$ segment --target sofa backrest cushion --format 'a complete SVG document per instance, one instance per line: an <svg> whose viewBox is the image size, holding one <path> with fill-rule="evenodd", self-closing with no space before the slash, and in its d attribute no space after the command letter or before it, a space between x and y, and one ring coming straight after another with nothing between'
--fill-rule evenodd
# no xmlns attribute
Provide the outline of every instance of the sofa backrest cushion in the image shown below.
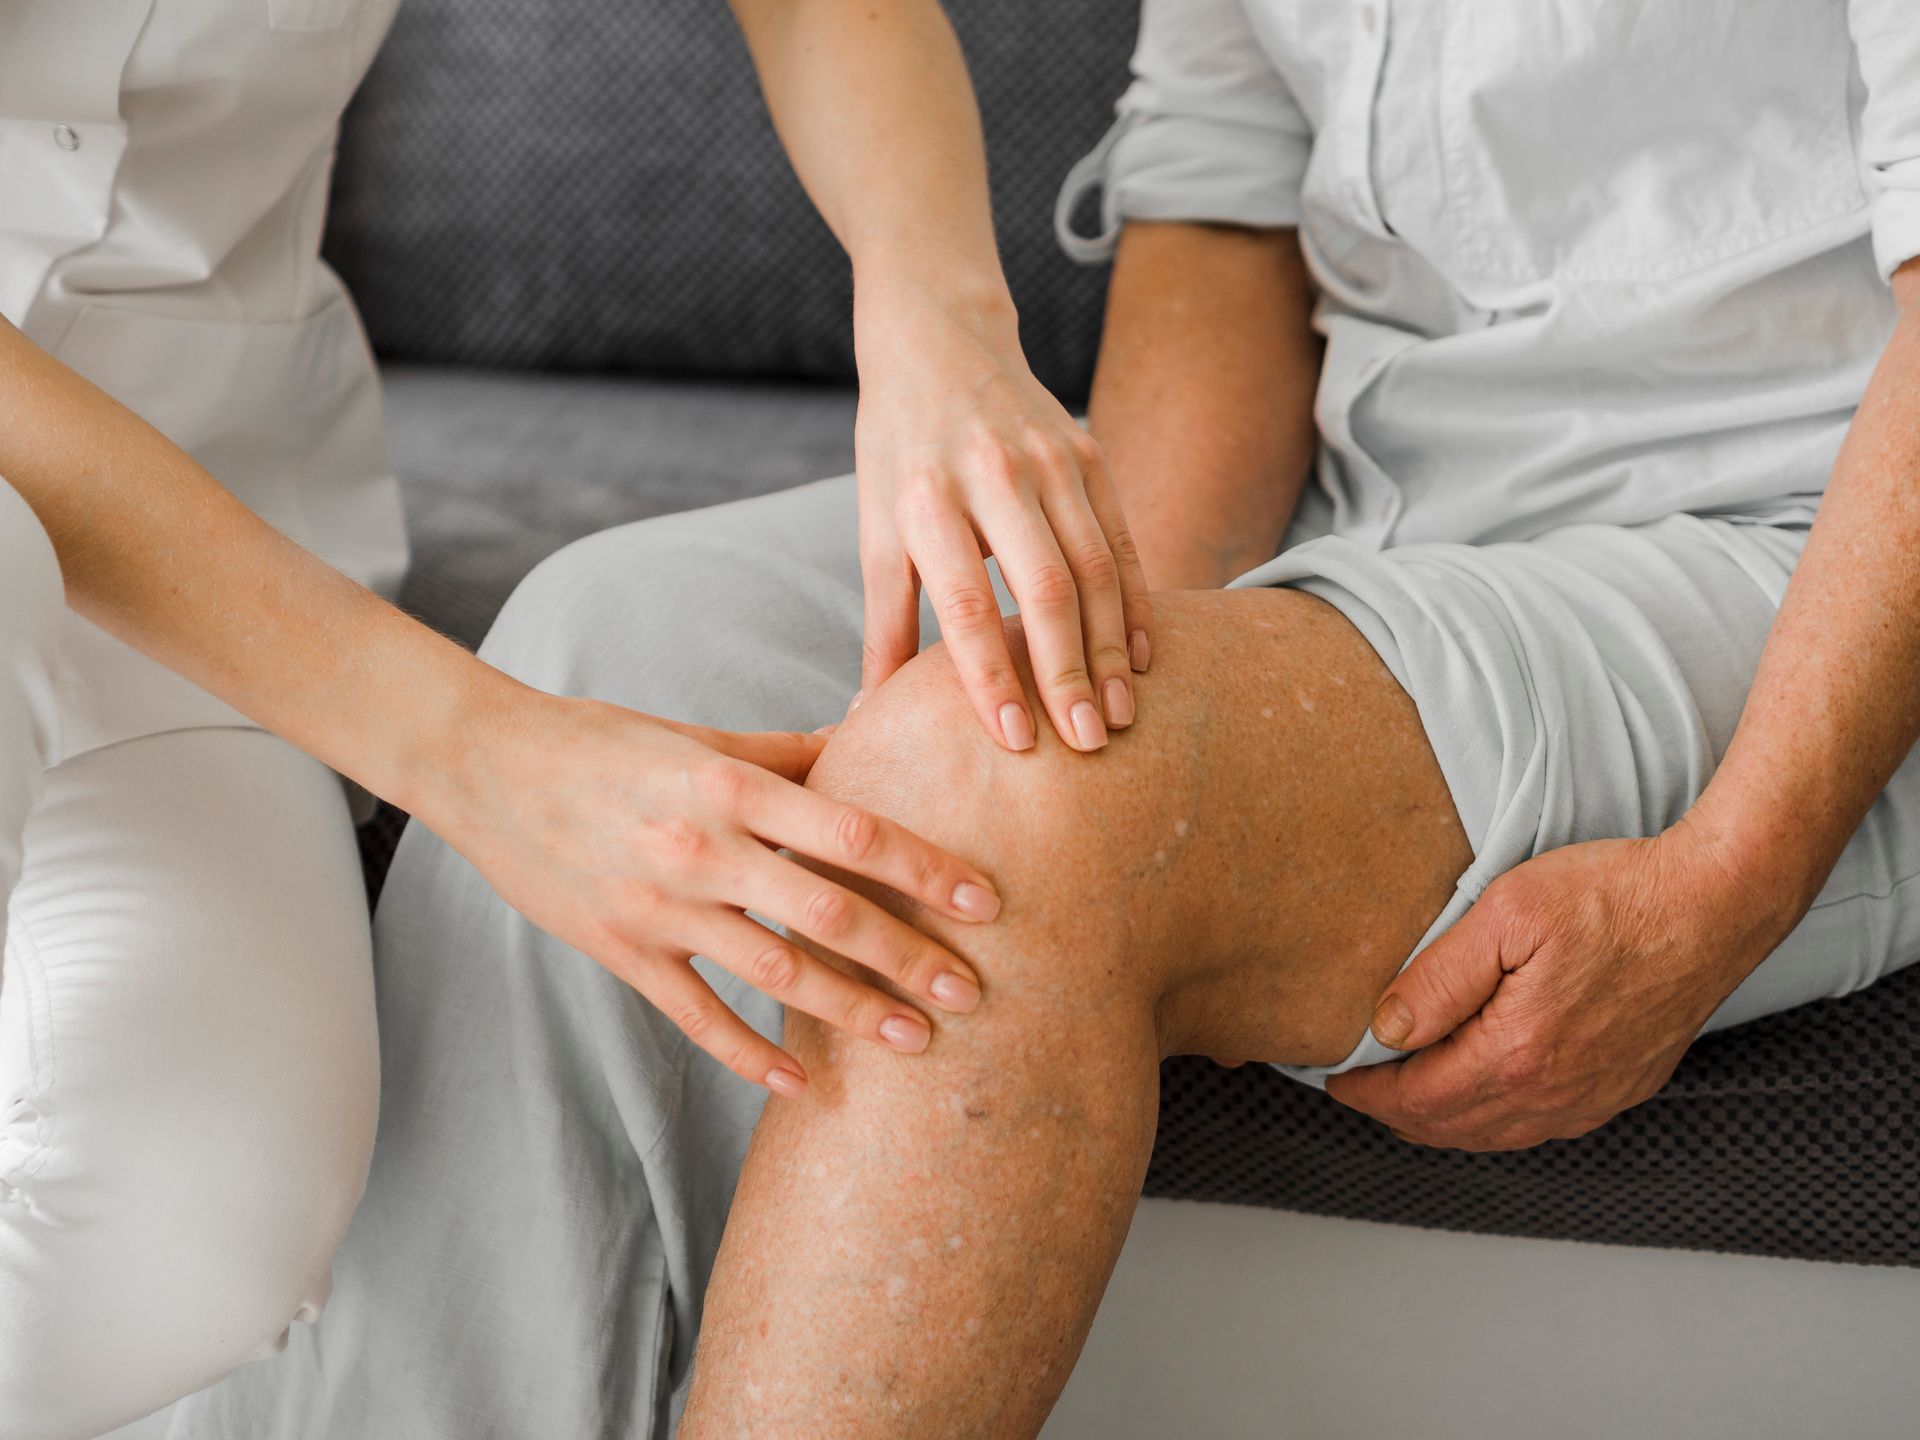
<svg viewBox="0 0 1920 1440"><path fill-rule="evenodd" d="M393 359L522 367L845 379L853 376L849 267L781 153L726 0L408 0L343 128L326 252L358 297L376 348ZM1071 402L1084 397L1097 341L1105 275L1076 267L1059 253L1050 234L1053 197L1068 167L1102 134L1123 84L1136 25L1135 0L948 0L982 103L1002 251L1036 373Z"/></svg>

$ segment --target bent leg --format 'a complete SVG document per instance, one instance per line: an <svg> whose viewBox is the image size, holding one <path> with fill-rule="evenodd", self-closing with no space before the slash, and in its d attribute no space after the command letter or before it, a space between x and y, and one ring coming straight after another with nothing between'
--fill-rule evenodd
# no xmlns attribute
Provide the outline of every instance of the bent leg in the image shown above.
<svg viewBox="0 0 1920 1440"><path fill-rule="evenodd" d="M335 1267L336 1292L320 1325L299 1328L287 1354L189 1401L176 1433L198 1440L531 1440L635 1440L668 1435L732 1189L764 1093L722 1070L620 979L527 922L436 835L410 826L397 852L375 923L384 1076L380 1135L367 1192ZM537 687L727 729L808 729L840 718L859 683L860 586L851 480L623 527L571 545L542 564L514 593L481 650L484 658ZM778 1005L702 959L703 973L747 1021L778 1036Z"/></svg>
<svg viewBox="0 0 1920 1440"><path fill-rule="evenodd" d="M973 858L995 877L1005 903L999 922L964 933L923 912L913 917L977 965L988 994L974 1015L943 1018L931 1048L918 1058L871 1052L795 1015L786 1036L814 1080L807 1100L770 1102L750 1151L711 1292L685 1436L779 1432L797 1436L1018 1436L1035 1434L1069 1373L1130 1220L1152 1140L1159 1059L1188 1051L1308 1064L1336 1062L1354 1046L1380 991L1445 904L1472 856L1413 706L1360 635L1329 605L1293 591L1157 595L1154 669L1138 679L1140 720L1097 756L1051 743L1011 756L979 734L943 654L930 651L878 692L838 732L809 783L890 816Z"/></svg>
<svg viewBox="0 0 1920 1440"><path fill-rule="evenodd" d="M327 1298L329 1265L365 1179L378 1097L369 931L350 821L339 779L280 739L238 728L170 732L88 752L54 767L25 833L25 865L10 905L0 1011L0 1438L26 1440L89 1436L158 1408L279 1346L291 1321L314 1316Z"/></svg>

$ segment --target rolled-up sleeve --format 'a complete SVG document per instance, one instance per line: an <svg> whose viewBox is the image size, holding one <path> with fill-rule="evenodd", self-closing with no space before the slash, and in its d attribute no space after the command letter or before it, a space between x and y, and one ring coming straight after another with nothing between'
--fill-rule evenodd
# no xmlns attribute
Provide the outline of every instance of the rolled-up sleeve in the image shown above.
<svg viewBox="0 0 1920 1440"><path fill-rule="evenodd" d="M1301 217L1300 189L1311 149L1312 129L1257 38L1241 0L1143 0L1140 35L1133 61L1134 81L1118 103L1117 121L1097 148L1074 167L1061 191L1055 217L1061 243L1071 256L1090 263L1110 257L1121 226L1129 219L1208 222L1274 227L1296 225ZM1100 234L1077 234L1069 222L1083 194L1097 187L1102 191Z"/></svg>
<svg viewBox="0 0 1920 1440"><path fill-rule="evenodd" d="M1873 206L1872 229L1875 257L1883 277L1920 254L1920 9L1913 0L1851 0L1849 21L1867 97L1860 128L1861 153Z"/></svg>

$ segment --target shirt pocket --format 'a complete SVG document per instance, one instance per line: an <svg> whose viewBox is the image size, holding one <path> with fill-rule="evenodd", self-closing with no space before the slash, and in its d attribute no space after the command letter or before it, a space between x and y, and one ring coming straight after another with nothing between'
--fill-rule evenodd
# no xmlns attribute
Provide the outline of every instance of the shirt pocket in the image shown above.
<svg viewBox="0 0 1920 1440"><path fill-rule="evenodd" d="M1476 0L1448 5L1441 51L1441 134L1447 220L1457 263L1484 279L1521 283L1546 279L1648 281L1674 277L1847 213L1866 204L1853 155L1848 99L1851 62L1843 0Z"/></svg>
<svg viewBox="0 0 1920 1440"><path fill-rule="evenodd" d="M358 481L386 478L375 383L351 305L336 295L311 316L287 321L188 318L103 302L83 308L55 353L57 358L126 406L195 460L249 507L297 541L335 561L357 558L351 546L345 556L327 523Z"/></svg>
<svg viewBox="0 0 1920 1440"><path fill-rule="evenodd" d="M268 0L270 25L274 30L317 31L337 28L345 24L364 0Z"/></svg>

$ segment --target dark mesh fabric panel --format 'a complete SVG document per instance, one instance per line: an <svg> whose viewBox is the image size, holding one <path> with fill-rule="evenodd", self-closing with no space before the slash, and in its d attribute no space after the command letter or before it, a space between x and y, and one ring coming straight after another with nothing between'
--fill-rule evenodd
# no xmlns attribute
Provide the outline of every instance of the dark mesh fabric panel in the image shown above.
<svg viewBox="0 0 1920 1440"><path fill-rule="evenodd" d="M344 128L326 252L361 302L376 349L391 357L458 363L691 374L852 377L849 268L831 235L813 212L776 141L740 37L723 0L408 0ZM1068 167L1101 135L1124 83L1137 18L1134 0L951 0L982 104L1004 258L1036 374L1070 402L1085 396L1098 335L1105 274L1071 265L1051 239L1052 199Z"/></svg>
<svg viewBox="0 0 1920 1440"><path fill-rule="evenodd" d="M1194 1057L1164 1065L1160 1134L1146 1184L1147 1194L1224 1201L1452 1230L1893 1265L1920 1265L1920 1137L1913 1122L1920 1103L1920 965L1847 998L1804 1007L1700 1040L1659 1095L1587 1136L1518 1152L1479 1156L1404 1145L1374 1122L1269 1069L1228 1070Z"/></svg>

